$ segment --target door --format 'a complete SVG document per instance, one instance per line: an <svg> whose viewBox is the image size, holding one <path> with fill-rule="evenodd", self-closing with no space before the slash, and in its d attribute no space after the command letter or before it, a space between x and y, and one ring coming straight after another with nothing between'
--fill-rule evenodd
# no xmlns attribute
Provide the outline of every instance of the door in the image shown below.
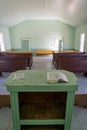
<svg viewBox="0 0 87 130"><path fill-rule="evenodd" d="M30 51L30 39L24 38L22 38L21 41L22 51Z"/></svg>

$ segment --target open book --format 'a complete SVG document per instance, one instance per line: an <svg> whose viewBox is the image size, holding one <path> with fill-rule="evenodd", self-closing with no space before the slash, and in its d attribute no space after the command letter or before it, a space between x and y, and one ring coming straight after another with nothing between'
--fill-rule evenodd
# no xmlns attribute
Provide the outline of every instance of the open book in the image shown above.
<svg viewBox="0 0 87 130"><path fill-rule="evenodd" d="M13 80L17 80L24 79L24 73L15 73L13 79Z"/></svg>
<svg viewBox="0 0 87 130"><path fill-rule="evenodd" d="M59 71L60 72L48 72L47 75L47 82L51 83L64 82L69 82L66 76L66 75Z"/></svg>

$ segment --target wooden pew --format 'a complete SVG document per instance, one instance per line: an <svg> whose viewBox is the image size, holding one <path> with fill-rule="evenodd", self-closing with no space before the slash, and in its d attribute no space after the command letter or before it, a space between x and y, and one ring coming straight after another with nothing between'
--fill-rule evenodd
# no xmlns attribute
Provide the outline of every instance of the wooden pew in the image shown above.
<svg viewBox="0 0 87 130"><path fill-rule="evenodd" d="M0 72L12 72L17 70L26 69L26 60L22 59L24 60L16 59L18 60L14 59L3 59L5 60L0 60Z"/></svg>
<svg viewBox="0 0 87 130"><path fill-rule="evenodd" d="M53 53L53 51L51 50L36 50L36 55L49 55Z"/></svg>
<svg viewBox="0 0 87 130"><path fill-rule="evenodd" d="M68 56L68 57L71 56L73 57L80 56L80 54L84 54L85 53L73 52L68 52L60 53L62 52L59 53L55 52L57 53L53 53L53 64L54 64L56 69L58 69L60 64L59 65L60 58Z"/></svg>
<svg viewBox="0 0 87 130"><path fill-rule="evenodd" d="M60 51L53 51L53 60L52 61L54 65L55 63L56 57L59 56L59 55L64 53L65 54L73 54L77 53L75 54L79 53L81 53L75 50L62 50Z"/></svg>
<svg viewBox="0 0 87 130"><path fill-rule="evenodd" d="M33 54L30 52L25 53L27 52L1 52L0 55L0 72L10 72L15 71L21 69L26 69L28 67L30 70L33 62Z"/></svg>
<svg viewBox="0 0 87 130"><path fill-rule="evenodd" d="M61 53L63 54L59 54L56 58L55 61L55 65L56 69L60 68L58 69L64 69L69 71L76 72L87 73L87 54L85 53L77 53L71 54L73 53L69 53L65 54L67 53Z"/></svg>
<svg viewBox="0 0 87 130"><path fill-rule="evenodd" d="M65 58L61 58L60 61L60 69L62 69L67 70L72 72L76 72L79 73L77 72L82 73L87 73L87 57L83 58L80 57L76 58L68 58L68 59L64 57Z"/></svg>
<svg viewBox="0 0 87 130"><path fill-rule="evenodd" d="M26 66L30 68L28 69L31 69L33 61L33 56L32 52L8 52L4 54L6 55L6 56L11 59L20 59L18 60L22 59L26 60Z"/></svg>

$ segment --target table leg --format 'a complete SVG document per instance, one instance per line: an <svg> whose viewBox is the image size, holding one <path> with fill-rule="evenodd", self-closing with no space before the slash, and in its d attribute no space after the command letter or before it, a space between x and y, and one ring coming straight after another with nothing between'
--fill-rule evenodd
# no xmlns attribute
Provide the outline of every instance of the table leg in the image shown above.
<svg viewBox="0 0 87 130"><path fill-rule="evenodd" d="M74 95L75 97L74 92L68 92L67 96L66 109L65 122L65 126L64 130L70 130L71 129L71 125L72 115L74 102Z"/></svg>
<svg viewBox="0 0 87 130"><path fill-rule="evenodd" d="M13 126L13 130L20 130L20 126L19 117L19 108L18 97L18 93L16 92L12 92L10 93L11 105L12 112Z"/></svg>

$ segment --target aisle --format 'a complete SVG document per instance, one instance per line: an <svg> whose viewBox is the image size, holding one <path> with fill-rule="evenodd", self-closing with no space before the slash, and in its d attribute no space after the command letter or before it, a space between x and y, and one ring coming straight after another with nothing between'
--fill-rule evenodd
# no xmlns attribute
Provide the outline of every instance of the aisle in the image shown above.
<svg viewBox="0 0 87 130"><path fill-rule="evenodd" d="M39 70L43 70L46 69L44 70L51 69L55 69L53 65L52 64L52 55L48 55L50 56L34 56L33 59L33 64L32 68L33 70L37 69Z"/></svg>

